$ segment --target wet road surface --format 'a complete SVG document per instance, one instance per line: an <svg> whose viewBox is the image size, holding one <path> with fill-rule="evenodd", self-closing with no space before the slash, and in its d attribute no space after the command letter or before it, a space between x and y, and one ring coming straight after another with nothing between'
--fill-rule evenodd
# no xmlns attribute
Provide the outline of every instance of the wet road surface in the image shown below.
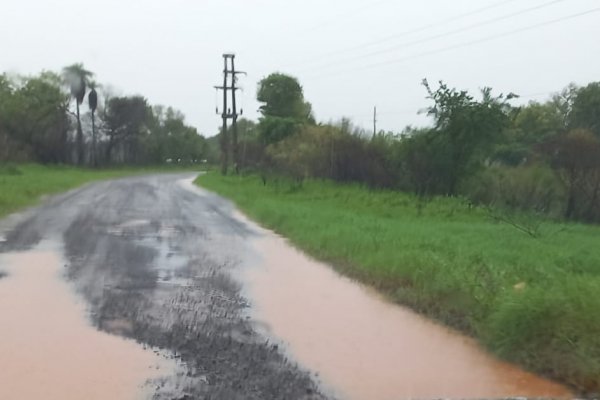
<svg viewBox="0 0 600 400"><path fill-rule="evenodd" d="M172 360L145 350L133 341L102 333L92 327L86 320L86 310L59 274L64 264L53 250L56 245L45 243L32 252L0 254L0 263L9 275L0 285L0 358L2 365L0 376L0 399L30 399L61 400L69 397L90 400L150 398L162 379L169 379L177 367Z"/></svg>
<svg viewBox="0 0 600 400"><path fill-rule="evenodd" d="M513 396L568 396L567 389L490 358L471 341L384 300L295 251L285 241L236 214L229 202L191 185L192 173L136 177L97 183L50 199L42 206L0 222L0 356L3 366L0 372L0 397L35 398L23 389L47 375L46 385L67 400L81 398L82 389L98 388L84 398L225 399L363 399L508 397ZM40 347L21 352L31 342ZM11 324L13 336L1 329ZM44 368L56 371L44 376ZM45 282L36 286L36 276ZM69 358L60 354L80 354Z"/></svg>
<svg viewBox="0 0 600 400"><path fill-rule="evenodd" d="M232 217L230 205L213 196L199 196L183 186L180 181L194 178L189 174L138 177L97 183L51 199L42 206L4 221L0 233L0 248L16 264L43 243L55 243L54 248L47 248L47 264L55 263L58 257L64 260L64 275L85 301L93 325L103 331L134 339L142 344L168 350L186 372L174 372L154 397L161 399L323 399L313 377L296 366L264 336L256 333L246 312L247 302L241 296L239 283L232 277L247 252L247 238L254 233ZM26 371L18 377L6 373L12 363L29 362L20 356L18 349L6 349L1 355L0 386L13 379L13 387L32 385L35 374ZM0 294L13 283L13 266L8 271L6 260L0 267L7 276L0 280ZM80 393L63 383L58 384L67 390L62 399L81 399ZM34 342L44 340L43 326L30 334ZM38 314L53 325L53 318L43 307ZM18 300L0 298L4 304L11 303L20 313ZM78 374L61 376L68 381L81 379ZM47 367L33 362L27 367L33 370ZM116 384L105 375L105 385ZM23 393L12 393L12 398L23 398ZM110 375L119 376L119 368ZM101 367L97 374L107 374ZM4 339L1 327L0 342Z"/></svg>

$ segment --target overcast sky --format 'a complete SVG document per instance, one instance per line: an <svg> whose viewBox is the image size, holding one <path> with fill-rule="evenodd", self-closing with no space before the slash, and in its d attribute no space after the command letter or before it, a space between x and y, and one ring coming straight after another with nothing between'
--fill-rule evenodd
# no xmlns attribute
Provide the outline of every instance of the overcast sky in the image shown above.
<svg viewBox="0 0 600 400"><path fill-rule="evenodd" d="M443 80L455 87L474 91L488 85L498 92L513 92L527 96L519 101L545 98L572 82L582 84L600 80L600 0L330 0L107 0L90 2L79 0L2 0L0 8L0 71L23 74L36 73L44 69L57 70L68 64L80 62L96 73L98 82L111 84L119 94L143 94L154 104L170 105L184 112L188 122L208 136L214 135L221 122L215 112L215 85L222 81L222 52L236 52L236 67L249 73L240 82L245 89L241 100L247 117L258 118L255 96L257 81L276 71L292 74L299 79L319 121L337 120L345 115L370 130L374 105L379 109L379 129L399 131L409 124L421 125L427 120L416 112L428 104L420 80Z"/></svg>

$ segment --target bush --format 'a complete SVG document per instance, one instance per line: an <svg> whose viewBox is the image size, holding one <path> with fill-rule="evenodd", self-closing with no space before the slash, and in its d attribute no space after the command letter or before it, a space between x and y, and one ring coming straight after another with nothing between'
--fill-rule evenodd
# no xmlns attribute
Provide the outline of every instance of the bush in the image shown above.
<svg viewBox="0 0 600 400"><path fill-rule="evenodd" d="M439 194L448 194L452 192L451 184L454 180L451 176L452 166L451 153L446 149L450 146L443 137L433 130L426 129L412 131L409 136L403 138L398 146L397 157L400 161L404 181L407 186L402 188L413 192L421 197Z"/></svg>
<svg viewBox="0 0 600 400"><path fill-rule="evenodd" d="M535 368L549 376L558 377L582 391L587 393L600 387L600 336L589 332L600 332L600 296L600 281L598 277L583 275L578 276L566 275L549 286L547 283L536 287L535 282L521 290L514 290L504 296L489 317L482 336L491 349L500 356L531 368Z"/></svg>
<svg viewBox="0 0 600 400"><path fill-rule="evenodd" d="M259 131L262 142L266 144L276 143L292 135L299 130L303 123L293 118L285 117L278 117L268 116L261 118L259 125Z"/></svg>
<svg viewBox="0 0 600 400"><path fill-rule="evenodd" d="M299 182L306 178L323 176L328 168L326 156L330 147L328 138L329 134L329 130L314 126L310 126L303 129L301 132L294 134L287 138L271 145L267 149L268 164L281 173Z"/></svg>
<svg viewBox="0 0 600 400"><path fill-rule="evenodd" d="M498 166L488 167L464 183L462 193L475 203L489 206L499 209L504 209L520 211L532 211L536 213L556 216L561 214L564 202L564 189L551 169L545 165L533 165L516 167Z"/></svg>
<svg viewBox="0 0 600 400"><path fill-rule="evenodd" d="M589 131L581 129L571 131L565 135L558 136L542 144L540 149L548 158L552 166L556 171L566 189L566 204L564 214L565 218L591 223L600 221L600 140Z"/></svg>
<svg viewBox="0 0 600 400"><path fill-rule="evenodd" d="M363 183L370 187L388 188L394 186L397 180L394 169L389 167L389 160L390 148L385 137L378 137L369 139L356 133L349 132L338 126L327 125L323 126L306 126L300 131L277 143L272 144L267 148L268 162L272 168L297 181L301 181L306 178L320 178L331 179L338 182L350 182Z"/></svg>

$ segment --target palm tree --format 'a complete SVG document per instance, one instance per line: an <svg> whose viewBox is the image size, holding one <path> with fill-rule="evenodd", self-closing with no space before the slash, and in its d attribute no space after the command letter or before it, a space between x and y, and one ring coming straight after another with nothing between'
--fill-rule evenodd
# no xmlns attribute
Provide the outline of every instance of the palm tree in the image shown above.
<svg viewBox="0 0 600 400"><path fill-rule="evenodd" d="M97 106L98 102L98 98L97 93L95 88L96 86L95 82L90 82L89 85L91 89L90 94L89 92L88 99L89 107L91 111L92 123L92 147L91 160L92 166L96 167L96 140L95 117L95 113Z"/></svg>
<svg viewBox="0 0 600 400"><path fill-rule="evenodd" d="M72 97L76 99L76 108L77 130L76 142L77 152L77 163L81 165L84 163L84 154L83 133L81 123L79 106L83 102L86 92L86 85L93 76L92 72L85 69L82 63L77 63L63 68L63 78L66 84L69 86Z"/></svg>

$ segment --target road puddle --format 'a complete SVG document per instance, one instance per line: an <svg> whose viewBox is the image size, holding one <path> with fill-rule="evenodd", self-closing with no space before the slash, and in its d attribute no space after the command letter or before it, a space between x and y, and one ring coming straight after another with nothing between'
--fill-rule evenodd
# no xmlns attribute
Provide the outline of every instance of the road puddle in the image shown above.
<svg viewBox="0 0 600 400"><path fill-rule="evenodd" d="M174 367L171 362L131 341L97 331L87 321L85 307L61 276L62 261L56 252L49 250L43 244L38 250L21 253L0 254L0 269L8 274L0 283L0 399L90 400L99 399L125 400L151 398L155 384L150 382L169 375Z"/></svg>
<svg viewBox="0 0 600 400"><path fill-rule="evenodd" d="M321 380L333 388L334 393L348 399L380 400L450 398L553 397L570 397L569 391L565 388L495 359L483 351L474 341L424 318L405 308L389 303L373 291L342 277L325 265L310 259L270 232L264 232L264 236L254 241L254 248L264 258L245 271L256 318L267 326L271 334L286 343L290 352L305 367L318 372Z"/></svg>

